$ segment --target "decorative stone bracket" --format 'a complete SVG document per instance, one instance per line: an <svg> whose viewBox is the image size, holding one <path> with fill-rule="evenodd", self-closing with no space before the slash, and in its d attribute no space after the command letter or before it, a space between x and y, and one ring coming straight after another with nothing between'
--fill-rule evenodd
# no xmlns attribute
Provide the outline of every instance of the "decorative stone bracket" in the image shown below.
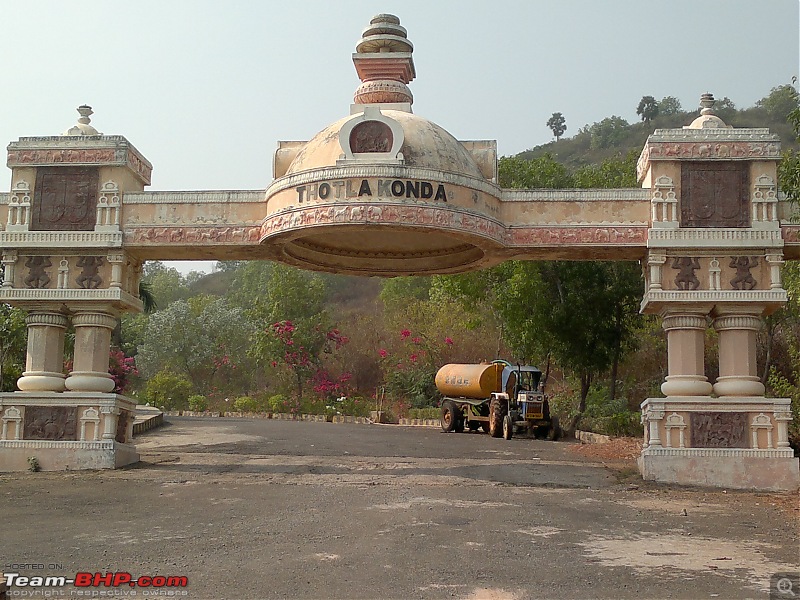
<svg viewBox="0 0 800 600"><path fill-rule="evenodd" d="M95 231L119 231L120 227L121 197L118 185L114 181L109 181L101 185L97 205L97 210Z"/></svg>
<svg viewBox="0 0 800 600"><path fill-rule="evenodd" d="M761 175L755 180L752 202L752 227L762 229L780 229L780 224L777 213L778 201L775 181L767 175Z"/></svg>
<svg viewBox="0 0 800 600"><path fill-rule="evenodd" d="M12 188L10 197L7 224L6 229L9 231L28 231L31 219L31 191L30 184L25 181L18 181Z"/></svg>
<svg viewBox="0 0 800 600"><path fill-rule="evenodd" d="M656 179L651 200L651 219L653 228L679 228L679 223L678 200L676 196L674 183L671 177L663 175Z"/></svg>

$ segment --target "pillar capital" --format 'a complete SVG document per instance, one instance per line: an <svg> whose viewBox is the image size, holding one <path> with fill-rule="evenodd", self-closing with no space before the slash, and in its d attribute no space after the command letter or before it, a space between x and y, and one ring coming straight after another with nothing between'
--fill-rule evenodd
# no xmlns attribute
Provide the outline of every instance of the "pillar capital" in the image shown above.
<svg viewBox="0 0 800 600"><path fill-rule="evenodd" d="M66 329L69 322L67 316L62 313L51 311L30 311L26 318L26 323L28 327L43 326L56 327L62 329Z"/></svg>
<svg viewBox="0 0 800 600"><path fill-rule="evenodd" d="M763 328L763 321L759 315L749 314L734 314L732 315L723 315L715 317L712 322L713 326L717 331L738 330L750 330L758 332Z"/></svg>
<svg viewBox="0 0 800 600"><path fill-rule="evenodd" d="M72 322L75 327L100 327L112 330L115 328L117 321L113 316L107 313L99 311L80 311L73 315Z"/></svg>
<svg viewBox="0 0 800 600"><path fill-rule="evenodd" d="M698 330L705 331L708 326L706 315L701 313L681 312L669 312L663 315L662 323L662 327L665 331L678 330Z"/></svg>

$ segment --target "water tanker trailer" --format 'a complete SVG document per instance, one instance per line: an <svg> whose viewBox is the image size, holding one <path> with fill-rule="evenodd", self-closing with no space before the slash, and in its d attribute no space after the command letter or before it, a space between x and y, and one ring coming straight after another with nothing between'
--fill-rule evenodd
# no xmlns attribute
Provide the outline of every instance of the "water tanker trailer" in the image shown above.
<svg viewBox="0 0 800 600"><path fill-rule="evenodd" d="M476 431L480 428L494 436L511 439L515 429L524 427L538 435L556 439L560 433L556 416L551 418L548 400L540 389L541 371L533 366L512 365L504 361L495 361L491 363L473 364L448 364L438 370L435 380L437 388L444 397L441 409L441 425L444 432Z"/></svg>

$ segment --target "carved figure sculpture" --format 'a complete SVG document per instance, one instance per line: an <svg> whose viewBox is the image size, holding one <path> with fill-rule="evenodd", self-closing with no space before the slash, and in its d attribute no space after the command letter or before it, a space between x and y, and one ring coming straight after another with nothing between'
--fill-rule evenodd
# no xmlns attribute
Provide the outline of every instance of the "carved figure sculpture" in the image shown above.
<svg viewBox="0 0 800 600"><path fill-rule="evenodd" d="M29 269L29 273L24 282L27 287L31 289L42 289L48 286L51 280L44 269L53 266L48 256L30 256L26 261L25 266Z"/></svg>
<svg viewBox="0 0 800 600"><path fill-rule="evenodd" d="M694 272L701 267L697 258L685 257L674 257L672 265L672 269L678 269L679 271L674 281L679 290L698 290L700 283Z"/></svg>
<svg viewBox="0 0 800 600"><path fill-rule="evenodd" d="M98 273L99 268L103 263L103 257L83 256L77 260L77 266L82 268L81 274L76 278L76 282L79 287L83 289L98 289L102 283L102 279Z"/></svg>
<svg viewBox="0 0 800 600"><path fill-rule="evenodd" d="M732 257L730 267L736 269L736 276L730 282L733 288L737 290L752 290L757 286L757 282L749 270L759 265L758 257L738 256L740 257Z"/></svg>

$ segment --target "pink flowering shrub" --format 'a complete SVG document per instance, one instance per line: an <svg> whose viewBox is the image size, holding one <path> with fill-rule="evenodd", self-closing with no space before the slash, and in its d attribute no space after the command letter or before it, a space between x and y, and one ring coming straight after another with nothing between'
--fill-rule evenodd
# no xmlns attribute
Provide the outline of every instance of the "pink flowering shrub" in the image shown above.
<svg viewBox="0 0 800 600"><path fill-rule="evenodd" d="M110 353L109 368L109 374L111 374L115 384L113 392L123 394L129 387L131 383L131 378L139 374L135 364L135 359L132 357L126 357L122 351L117 349L112 349Z"/></svg>

